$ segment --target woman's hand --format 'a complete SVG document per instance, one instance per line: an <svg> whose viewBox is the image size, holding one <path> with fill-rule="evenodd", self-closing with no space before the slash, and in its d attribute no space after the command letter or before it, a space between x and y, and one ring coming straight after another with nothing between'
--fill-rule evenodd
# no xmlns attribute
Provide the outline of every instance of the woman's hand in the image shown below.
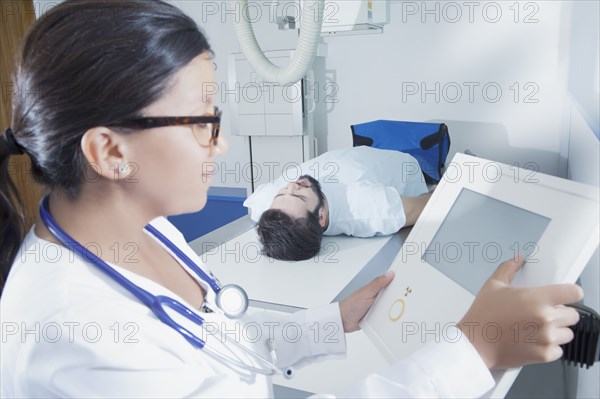
<svg viewBox="0 0 600 399"><path fill-rule="evenodd" d="M380 291L388 285L394 279L394 273L390 271L384 275L377 277L370 283L355 292L347 298L339 303L340 310L344 331L346 333L360 330L359 323L371 307Z"/></svg>
<svg viewBox="0 0 600 399"><path fill-rule="evenodd" d="M488 367L501 369L556 360L562 356L561 345L570 342L573 338L573 331L567 327L576 324L580 317L576 310L562 305L578 302L583 298L583 292L580 287L574 284L565 284L527 288L511 286L511 280L524 261L520 258L502 263L484 285L467 313L458 326L470 340Z"/></svg>

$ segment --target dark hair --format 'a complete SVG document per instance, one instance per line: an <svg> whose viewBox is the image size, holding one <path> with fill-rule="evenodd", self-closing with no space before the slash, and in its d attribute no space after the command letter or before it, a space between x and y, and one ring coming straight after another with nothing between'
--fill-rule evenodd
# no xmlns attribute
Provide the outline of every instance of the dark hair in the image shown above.
<svg viewBox="0 0 600 399"><path fill-rule="evenodd" d="M11 125L15 141L31 158L33 179L53 189L60 188L73 198L78 196L84 177L86 163L79 145L83 134L91 128L141 116L143 109L159 99L169 86L174 75L198 55L211 50L209 44L195 22L177 8L159 0L133 0L119 1L84 0L64 2L43 15L29 30L18 56L13 79L15 87ZM21 202L8 175L8 158L10 154L5 140L0 138L0 192L1 218L0 239L2 248L0 290L3 286L23 236L23 218Z"/></svg>
<svg viewBox="0 0 600 399"><path fill-rule="evenodd" d="M305 217L295 219L281 210L271 209L266 211L262 214L257 227L257 232L265 255L275 259L294 261L310 259L319 253L323 234L323 229L319 221L319 212L324 204L325 196L318 181L309 175L302 175L299 179L306 178L311 184L311 188L319 200L316 209Z"/></svg>
<svg viewBox="0 0 600 399"><path fill-rule="evenodd" d="M317 255L320 251L323 234L323 229L319 222L318 211L309 213L307 217L294 219L284 212L277 209L269 209L262 214L258 224L257 231L259 238L263 248L263 253L271 258L290 261L296 261L309 259Z"/></svg>

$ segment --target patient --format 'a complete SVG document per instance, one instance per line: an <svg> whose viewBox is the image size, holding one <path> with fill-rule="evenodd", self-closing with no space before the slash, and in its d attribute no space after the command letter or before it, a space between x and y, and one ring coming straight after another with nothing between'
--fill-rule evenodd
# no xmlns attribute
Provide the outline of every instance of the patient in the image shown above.
<svg viewBox="0 0 600 399"><path fill-rule="evenodd" d="M251 218L258 223L257 230L265 255L277 259L298 261L312 258L319 252L323 235L346 235L358 237L369 237L393 234L403 227L414 225L430 197L419 164L411 155L395 151L362 146L328 152L318 157L285 171L283 175L272 183L261 185L243 204L251 210Z"/></svg>

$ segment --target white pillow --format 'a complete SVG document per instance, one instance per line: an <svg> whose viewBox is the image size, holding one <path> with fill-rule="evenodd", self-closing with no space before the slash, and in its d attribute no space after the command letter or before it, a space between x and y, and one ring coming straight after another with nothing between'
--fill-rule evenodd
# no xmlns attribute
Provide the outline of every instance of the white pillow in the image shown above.
<svg viewBox="0 0 600 399"><path fill-rule="evenodd" d="M279 179L274 182L263 184L258 187L253 194L252 194L244 201L243 205L249 209L250 217L254 222L258 222L263 212L269 209L275 196L282 187L282 184ZM284 181L283 185L285 185Z"/></svg>

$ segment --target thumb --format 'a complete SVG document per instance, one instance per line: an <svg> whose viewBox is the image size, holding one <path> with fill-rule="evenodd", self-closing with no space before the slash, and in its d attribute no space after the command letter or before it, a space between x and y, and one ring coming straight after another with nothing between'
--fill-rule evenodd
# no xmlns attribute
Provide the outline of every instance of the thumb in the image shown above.
<svg viewBox="0 0 600 399"><path fill-rule="evenodd" d="M520 254L515 257L505 261L500 265L492 275L491 279L499 280L507 284L511 283L516 273L523 263L523 256Z"/></svg>
<svg viewBox="0 0 600 399"><path fill-rule="evenodd" d="M380 291L391 283L395 275L393 271L388 271L387 273L376 278L372 282L368 284L365 288L367 292L366 293L369 297L373 297L379 294Z"/></svg>

